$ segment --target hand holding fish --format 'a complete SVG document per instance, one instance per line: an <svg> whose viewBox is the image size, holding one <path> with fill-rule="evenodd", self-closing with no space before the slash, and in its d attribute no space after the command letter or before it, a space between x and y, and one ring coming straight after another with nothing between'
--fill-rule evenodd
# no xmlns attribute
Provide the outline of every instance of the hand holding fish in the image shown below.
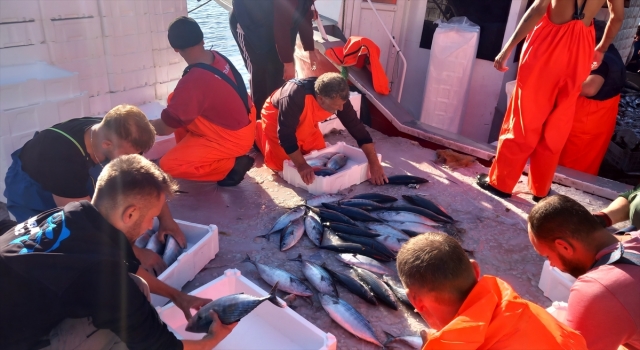
<svg viewBox="0 0 640 350"><path fill-rule="evenodd" d="M205 338L209 337L214 344L213 347L214 347L229 335L236 326L237 326L238 322L233 323L228 325L223 324L220 320L217 314L213 310L209 312L209 313L213 321Z"/></svg>
<svg viewBox="0 0 640 350"><path fill-rule="evenodd" d="M188 322L192 318L191 309L199 310L203 306L207 304L213 300L210 299L206 299L180 292L172 300L177 307L182 310Z"/></svg>
<svg viewBox="0 0 640 350"><path fill-rule="evenodd" d="M158 231L160 241L164 244L166 240L166 235L170 235L177 241L181 248L186 248L187 244L186 238L184 234L177 223L172 219L160 220Z"/></svg>
<svg viewBox="0 0 640 350"><path fill-rule="evenodd" d="M146 271L155 276L159 276L161 273L167 269L167 266L160 255L151 250L137 247L138 246L132 246L133 249L136 256L141 263L141 265Z"/></svg>
<svg viewBox="0 0 640 350"><path fill-rule="evenodd" d="M371 175L370 182L374 184L375 185L383 185L389 181L383 169L382 165L378 162L374 164L370 165L370 173Z"/></svg>

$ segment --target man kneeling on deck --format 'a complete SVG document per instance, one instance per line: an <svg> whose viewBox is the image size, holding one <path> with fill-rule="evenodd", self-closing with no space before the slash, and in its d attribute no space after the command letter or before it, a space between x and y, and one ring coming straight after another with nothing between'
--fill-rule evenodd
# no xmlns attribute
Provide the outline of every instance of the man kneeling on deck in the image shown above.
<svg viewBox="0 0 640 350"><path fill-rule="evenodd" d="M615 350L621 345L629 349L640 349L640 237L638 232L631 233L632 238L622 243L599 223L581 204L566 196L555 195L541 201L534 207L529 215L529 237L534 247L539 254L548 259L551 265L577 278L570 291L566 321L567 325L580 332L585 338L589 349Z"/></svg>
<svg viewBox="0 0 640 350"><path fill-rule="evenodd" d="M229 333L236 324L225 326L213 315L214 322L206 336L200 341L179 341L165 326L148 300L149 292L169 297L190 318L190 308L198 309L210 301L177 291L147 273L133 254L131 244L147 230L177 187L176 183L155 165L138 154L118 157L105 167L97 182L95 194L91 202L85 201L68 203L65 207L48 211L19 225L0 237L0 296L0 311L0 349L212 349Z"/></svg>
<svg viewBox="0 0 640 350"><path fill-rule="evenodd" d="M409 300L431 328L421 334L424 341L423 350L436 349L586 349L584 338L578 333L565 326L539 306L520 298L516 292L505 282L493 276L480 276L480 269L477 262L469 259L459 243L454 239L444 234L436 233L426 233L409 240L400 250L397 257L397 265L399 276L406 289Z"/></svg>
<svg viewBox="0 0 640 350"><path fill-rule="evenodd" d="M95 188L96 180L105 163L119 156L147 152L155 143L155 132L144 113L135 106L120 105L115 107L102 118L78 118L54 125L39 132L21 148L12 154L12 163L7 172L5 179L6 188L4 194L7 199L7 206L18 222L22 222L43 212L58 207L63 207L68 203L83 200L90 200ZM173 219L166 203L158 216L160 238L164 240L166 234L172 235L182 247L186 247L186 238L178 225ZM133 247L136 255L147 269L159 272L167 268L160 256L150 250Z"/></svg>
<svg viewBox="0 0 640 350"><path fill-rule="evenodd" d="M173 177L199 181L215 181L221 186L236 186L243 180L244 176L254 163L254 159L246 154L252 148L255 131L255 110L252 106L242 77L234 66L226 57L215 51L205 50L202 30L196 21L185 16L176 18L170 25L168 31L168 39L172 48L182 56L188 65L174 92L169 96L167 108L162 111L161 118L152 122L158 135L175 134L177 145L160 159L160 167Z"/></svg>
<svg viewBox="0 0 640 350"><path fill-rule="evenodd" d="M283 171L283 161L291 159L304 182L311 185L315 177L313 169L306 161L302 155L327 147L317 124L335 114L362 149L368 160L372 184L381 185L388 181L378 159L371 137L357 115L349 100L349 90L347 82L339 73L325 73L318 78L294 79L289 81L268 98L262 110L262 119L257 122L256 143L265 158L265 164L274 171Z"/></svg>

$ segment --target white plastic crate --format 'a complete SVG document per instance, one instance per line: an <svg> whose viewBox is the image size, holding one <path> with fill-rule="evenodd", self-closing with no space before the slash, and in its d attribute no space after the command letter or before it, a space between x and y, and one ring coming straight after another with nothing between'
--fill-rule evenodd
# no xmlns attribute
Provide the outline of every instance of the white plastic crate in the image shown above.
<svg viewBox="0 0 640 350"><path fill-rule="evenodd" d="M176 80L165 83L157 83L155 86L155 98L158 100L166 101L170 93L174 91L177 84L179 80Z"/></svg>
<svg viewBox="0 0 640 350"><path fill-rule="evenodd" d="M98 0L101 17L130 17L144 15L149 13L149 5L147 1L141 0Z"/></svg>
<svg viewBox="0 0 640 350"><path fill-rule="evenodd" d="M20 46L8 48L4 48L0 50L0 61L4 67L4 65L16 65L29 63L33 63L39 61L50 61L50 57L48 45L46 43L42 44L37 44L25 46Z"/></svg>
<svg viewBox="0 0 640 350"><path fill-rule="evenodd" d="M103 33L105 37L119 37L149 32L151 27L149 21L149 15L145 14L144 15L117 17L102 17L101 20ZM130 1L133 3L137 3L142 1Z"/></svg>
<svg viewBox="0 0 640 350"><path fill-rule="evenodd" d="M97 1L85 0L43 0L38 1L43 20L79 18L89 17L98 18L99 14L98 5ZM24 1L21 3L28 2L29 1Z"/></svg>
<svg viewBox="0 0 640 350"><path fill-rule="evenodd" d="M218 233L218 228L214 225L207 226L179 220L176 220L187 240L187 247L174 263L158 277L158 279L179 290L189 281L193 279L196 275L210 260L214 259L219 250ZM168 299L152 293L151 298L152 305L159 306L165 305ZM158 230L158 222L155 218L154 225L154 230Z"/></svg>
<svg viewBox="0 0 640 350"><path fill-rule="evenodd" d="M154 50L158 50L171 49L171 47L168 40L168 33L166 30L163 32L152 32L151 34L152 48Z"/></svg>
<svg viewBox="0 0 640 350"><path fill-rule="evenodd" d="M548 260L544 262L540 279L538 286L542 290L544 295L552 301L558 301L567 302L569 297L571 287L576 279L570 275L562 272L558 269L554 267L551 267Z"/></svg>
<svg viewBox="0 0 640 350"><path fill-rule="evenodd" d="M142 51L144 52L139 52L116 56L107 56L106 61L107 73L121 73L132 72L150 68L154 68L154 64L152 51Z"/></svg>
<svg viewBox="0 0 640 350"><path fill-rule="evenodd" d="M326 120L322 122L318 123L319 129L324 136L333 130L345 130L345 127L337 117L336 115L332 115L331 117ZM360 117L361 99L361 95L357 92L350 92L350 101L354 108L359 119Z"/></svg>
<svg viewBox="0 0 640 350"><path fill-rule="evenodd" d="M149 10L151 14L155 14L176 13L176 17L184 15L187 15L186 1L182 0L149 0Z"/></svg>
<svg viewBox="0 0 640 350"><path fill-rule="evenodd" d="M110 94L102 94L104 95L94 96L89 98L89 104L90 116L97 116L101 117L105 114L112 109L111 101Z"/></svg>
<svg viewBox="0 0 640 350"><path fill-rule="evenodd" d="M86 91L89 95L89 97L93 97L103 95L109 93L109 82L106 74L98 77L93 77L85 79L81 79L79 83L81 91Z"/></svg>
<svg viewBox="0 0 640 350"><path fill-rule="evenodd" d="M151 42L151 33L140 33L136 34L119 37L103 37L105 54L108 56L117 56L140 52L151 51L152 47Z"/></svg>
<svg viewBox="0 0 640 350"><path fill-rule="evenodd" d="M168 12L170 13L158 14L150 14L151 32L164 32L168 31L169 25L178 17L183 15L177 14L174 12Z"/></svg>
<svg viewBox="0 0 640 350"><path fill-rule="evenodd" d="M42 23L39 19L32 22L26 22L6 24L2 24L0 32L0 48L7 48L44 43Z"/></svg>
<svg viewBox="0 0 640 350"><path fill-rule="evenodd" d="M179 63L184 62L181 56L171 48L167 49L159 50L153 50L153 62L156 67L162 66L166 66ZM186 62L185 65L186 67Z"/></svg>
<svg viewBox="0 0 640 350"><path fill-rule="evenodd" d="M162 157L176 145L176 142L174 134L163 136L157 136L154 144L150 150L143 155L148 159L153 160L159 159Z"/></svg>
<svg viewBox="0 0 640 350"><path fill-rule="evenodd" d="M112 106L116 106L122 104L140 105L151 102L155 100L155 86L145 86L142 87L120 92L111 93L110 96Z"/></svg>
<svg viewBox="0 0 640 350"><path fill-rule="evenodd" d="M316 176L314 182L310 185L306 185L302 180L298 172L293 163L289 160L284 160L282 175L283 179L294 186L302 188L315 195L336 193L341 190L360 183L366 180L370 177L369 172L369 167L366 156L361 149L347 145L343 142L339 142L320 151L314 151L305 155L305 159L312 158L324 153L335 152L345 154L348 158L347 164L334 175L322 177ZM378 160L382 156L378 153Z"/></svg>
<svg viewBox="0 0 640 350"><path fill-rule="evenodd" d="M73 72L77 72L79 75L79 79L84 79L96 77L103 77L107 75L106 66L106 61L104 56L97 57L75 61L67 61L56 63L56 66L69 71Z"/></svg>
<svg viewBox="0 0 640 350"><path fill-rule="evenodd" d="M99 18L77 18L79 19L57 20L44 20L45 35L47 42L62 42L82 40L101 38L102 36L102 30Z"/></svg>
<svg viewBox="0 0 640 350"><path fill-rule="evenodd" d="M152 86L156 80L155 68L148 68L146 69L122 73L108 74L109 86L109 90L112 92L117 92L130 90L141 87L148 86Z"/></svg>
<svg viewBox="0 0 640 350"><path fill-rule="evenodd" d="M65 62L82 60L103 57L105 52L102 38L97 38L93 39L80 40L65 42L48 42L51 55L51 61L55 64Z"/></svg>
<svg viewBox="0 0 640 350"><path fill-rule="evenodd" d="M250 349L254 350L265 349L277 349L281 350L294 349L310 349L333 350L337 349L337 341L334 335L324 332L287 306L280 308L267 301L263 303L242 319L234 329L216 348L220 350L231 349ZM214 300L229 295L241 292L258 297L265 296L269 293L246 278L236 269L225 270L224 275L195 290L190 294ZM166 323L169 329L180 339L198 340L202 338L205 334L185 332L187 322L183 312L172 303L158 310L161 319Z"/></svg>
<svg viewBox="0 0 640 350"><path fill-rule="evenodd" d="M0 23L27 21L35 19L40 19L40 11L38 1L10 0L2 0L0 3Z"/></svg>
<svg viewBox="0 0 640 350"><path fill-rule="evenodd" d="M156 81L160 83L171 82L169 81L179 80L182 76L182 74L187 65L184 61L179 63L173 64L165 66L157 66L155 69Z"/></svg>

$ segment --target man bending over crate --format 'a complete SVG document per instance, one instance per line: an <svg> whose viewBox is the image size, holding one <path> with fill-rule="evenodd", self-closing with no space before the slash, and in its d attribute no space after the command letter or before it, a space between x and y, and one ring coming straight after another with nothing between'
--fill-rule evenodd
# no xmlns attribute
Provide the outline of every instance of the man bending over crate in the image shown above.
<svg viewBox="0 0 640 350"><path fill-rule="evenodd" d="M148 300L150 292L168 297L183 311L187 319L191 318L191 309L198 309L210 301L185 294L168 286L142 269L131 248L132 243L152 226L154 217L160 213L167 197L171 196L177 187L176 183L155 165L138 154L119 157L107 165L98 179L92 201L71 202L64 207L48 211L19 225L0 237L0 296L0 311L0 349L213 349L236 325L225 326L213 315L214 322L206 336L200 341L177 340L162 321Z"/></svg>
<svg viewBox="0 0 640 350"><path fill-rule="evenodd" d="M262 119L256 123L256 144L264 156L266 165L274 171L283 171L283 161L291 159L305 184L311 184L315 177L313 169L306 161L302 155L327 147L318 124L335 114L362 149L368 160L372 184L381 185L388 181L376 153L372 139L365 127L358 117L349 100L349 90L347 82L339 73L326 73L317 78L313 77L300 80L296 79L290 80L268 98L262 110Z"/></svg>
<svg viewBox="0 0 640 350"><path fill-rule="evenodd" d="M528 217L530 241L537 252L548 259L551 265L577 278L570 291L566 320L566 324L578 331L584 336L589 349L615 350L621 345L629 349L640 349L640 239L639 232L632 232L628 240L621 242L600 224L599 220L578 202L566 196L554 195L539 202L532 210Z"/></svg>
<svg viewBox="0 0 640 350"><path fill-rule="evenodd" d="M584 338L579 334L557 320L540 306L524 300L505 282L496 277L486 275L481 277L479 265L474 261L469 259L459 243L448 235L437 233L426 233L409 240L400 250L397 257L397 268L409 300L432 329L420 332L424 342L423 350L438 349L587 349Z"/></svg>
<svg viewBox="0 0 640 350"><path fill-rule="evenodd" d="M202 29L192 18L182 16L174 20L170 25L168 31L168 39L172 48L182 56L188 65L173 93L169 95L167 108L162 111L161 118L151 121L158 135L167 135L174 133L177 145L160 159L160 167L174 177L198 181L215 181L221 186L236 186L242 181L246 172L254 165L254 159L246 154L252 148L255 131L255 110L250 99L242 77L232 63L224 56L214 50L205 50Z"/></svg>
<svg viewBox="0 0 640 350"><path fill-rule="evenodd" d="M105 164L119 156L147 152L155 143L155 133L145 114L135 106L119 105L110 110L103 118L76 118L52 126L39 132L20 149L11 154L12 163L7 172L5 179L6 188L4 194L7 199L7 206L18 222L22 222L43 212L58 207L63 207L68 203L91 199L94 193L96 180ZM182 247L186 247L186 238L177 223L173 219L166 204L158 216L160 237L163 241L167 234L172 235ZM158 273L167 268L160 256L152 251L134 247L134 251L145 267Z"/></svg>

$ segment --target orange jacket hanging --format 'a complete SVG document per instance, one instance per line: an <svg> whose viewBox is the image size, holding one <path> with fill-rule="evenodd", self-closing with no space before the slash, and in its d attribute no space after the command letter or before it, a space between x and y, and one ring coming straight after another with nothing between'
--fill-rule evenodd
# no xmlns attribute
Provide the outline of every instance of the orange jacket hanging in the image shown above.
<svg viewBox="0 0 640 350"><path fill-rule="evenodd" d="M386 96L390 93L389 83L388 79L380 62L380 48L371 40L365 37L351 36L342 48L334 48L328 49L325 53L327 58L336 64L343 66L356 66L361 67L368 57L368 62L367 66L372 73L373 84L375 91Z"/></svg>

